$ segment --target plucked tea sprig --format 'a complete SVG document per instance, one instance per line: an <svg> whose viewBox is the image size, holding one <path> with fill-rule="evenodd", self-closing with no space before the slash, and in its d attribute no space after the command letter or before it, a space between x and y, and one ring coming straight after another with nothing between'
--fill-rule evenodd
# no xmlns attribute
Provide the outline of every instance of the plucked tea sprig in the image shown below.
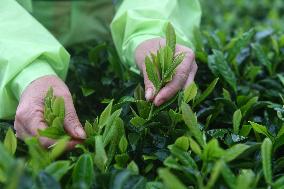
<svg viewBox="0 0 284 189"><path fill-rule="evenodd" d="M174 74L176 69L184 59L185 57L185 52L183 52L176 54L176 36L175 31L171 23L168 23L166 31L166 44L164 47L160 47L157 52L156 54L152 53L148 56L145 59L145 61L146 71L149 79L153 84L155 88L155 96L159 91L159 90L172 80ZM148 119L150 119L151 118L154 105L152 104Z"/></svg>
<svg viewBox="0 0 284 189"><path fill-rule="evenodd" d="M65 110L65 105L63 97L60 97L54 96L52 87L50 87L44 99L44 119L48 127L48 128L39 131L39 134L42 136L48 137L53 139L57 139L62 137L65 136L64 124Z"/></svg>

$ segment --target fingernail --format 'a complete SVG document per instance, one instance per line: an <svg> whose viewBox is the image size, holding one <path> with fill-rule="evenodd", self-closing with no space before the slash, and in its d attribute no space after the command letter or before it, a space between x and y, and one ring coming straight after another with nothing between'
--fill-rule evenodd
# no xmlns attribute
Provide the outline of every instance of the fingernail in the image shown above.
<svg viewBox="0 0 284 189"><path fill-rule="evenodd" d="M153 91L150 87L149 90L148 88L146 92L145 95L146 100L151 100L153 96Z"/></svg>
<svg viewBox="0 0 284 189"><path fill-rule="evenodd" d="M86 135L84 131L81 127L76 127L75 130L76 135L80 138L83 139L87 138L86 137Z"/></svg>

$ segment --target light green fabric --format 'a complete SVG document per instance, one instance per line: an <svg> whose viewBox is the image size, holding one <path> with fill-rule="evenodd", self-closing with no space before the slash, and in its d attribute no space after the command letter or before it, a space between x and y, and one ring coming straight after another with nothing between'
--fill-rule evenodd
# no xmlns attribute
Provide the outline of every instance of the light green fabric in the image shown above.
<svg viewBox="0 0 284 189"><path fill-rule="evenodd" d="M111 40L111 34L122 62L135 69L134 56L135 49L142 41L157 37L163 37L166 24L170 21L174 26L177 32L178 42L192 48L193 28L199 25L201 13L198 0L124 0L118 9L116 14L112 20L114 13L114 7L111 0L69 1L18 0L20 4L13 0L0 0L0 119L13 119L20 96L28 84L39 77L47 75L57 75L64 79L67 73L69 60L69 54L63 47L41 24L42 24L65 46L94 39L99 40ZM30 14L23 8L24 6L30 13Z"/></svg>
<svg viewBox="0 0 284 189"><path fill-rule="evenodd" d="M111 24L111 30L113 39L122 62L135 69L135 59L134 59L136 47L142 42L151 38L164 37L165 35L165 28L168 22L172 22L177 34L177 42L191 48L195 48L192 43L194 27L198 27L200 23L201 13L200 5L198 0L124 0L118 10Z"/></svg>

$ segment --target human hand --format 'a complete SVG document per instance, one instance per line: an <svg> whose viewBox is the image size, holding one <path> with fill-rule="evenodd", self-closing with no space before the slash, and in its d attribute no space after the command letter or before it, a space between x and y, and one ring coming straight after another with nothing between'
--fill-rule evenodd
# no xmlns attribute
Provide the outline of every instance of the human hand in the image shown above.
<svg viewBox="0 0 284 189"><path fill-rule="evenodd" d="M77 116L76 111L74 107L72 97L70 93L68 88L62 80L56 76L44 76L30 83L21 96L19 104L17 108L14 125L16 132L17 137L24 139L30 136L34 136L38 135L38 129L42 130L47 128L44 118L44 99L47 92L50 87L53 87L54 95L63 97L65 102L65 111L64 130L73 138L68 142L67 148L72 148L82 140L86 138L86 134ZM41 143L44 147L48 147L55 143L55 140L50 139L45 137L40 137L39 139Z"/></svg>
<svg viewBox="0 0 284 189"><path fill-rule="evenodd" d="M164 38L156 38L152 39L142 42L136 49L135 56L137 64L142 73L144 78L145 92L145 96L146 100L151 101L157 106L159 106L164 103L168 100L172 98L178 91L186 87L193 82L198 67L195 61L195 55L191 49L182 45L176 45L176 54L182 53L183 51L186 55L184 59L180 65L176 68L176 72L172 80L168 83L156 94L155 88L151 81L148 78L146 70L144 61L146 56L150 55L151 51L155 55L159 48L165 46L166 42Z"/></svg>

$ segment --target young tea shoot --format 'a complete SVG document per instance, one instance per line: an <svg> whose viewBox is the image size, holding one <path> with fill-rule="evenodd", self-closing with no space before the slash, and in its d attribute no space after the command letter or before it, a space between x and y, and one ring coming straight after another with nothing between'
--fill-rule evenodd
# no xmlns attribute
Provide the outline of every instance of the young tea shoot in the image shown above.
<svg viewBox="0 0 284 189"><path fill-rule="evenodd" d="M46 129L38 131L41 136L49 137L47 138L57 139L61 138L67 134L65 134L64 125L65 109L65 105L63 97L60 97L54 96L52 87L50 87L44 99L44 119L48 127Z"/></svg>
<svg viewBox="0 0 284 189"><path fill-rule="evenodd" d="M151 54L151 55L146 57L145 60L146 71L149 79L153 84L155 88L155 93L157 94L162 87L167 83L171 81L178 65L182 62L185 57L185 53L183 52L176 54L176 36L175 31L171 23L170 22L167 26L166 33L166 44L164 47L160 47L156 54L152 53Z"/></svg>

